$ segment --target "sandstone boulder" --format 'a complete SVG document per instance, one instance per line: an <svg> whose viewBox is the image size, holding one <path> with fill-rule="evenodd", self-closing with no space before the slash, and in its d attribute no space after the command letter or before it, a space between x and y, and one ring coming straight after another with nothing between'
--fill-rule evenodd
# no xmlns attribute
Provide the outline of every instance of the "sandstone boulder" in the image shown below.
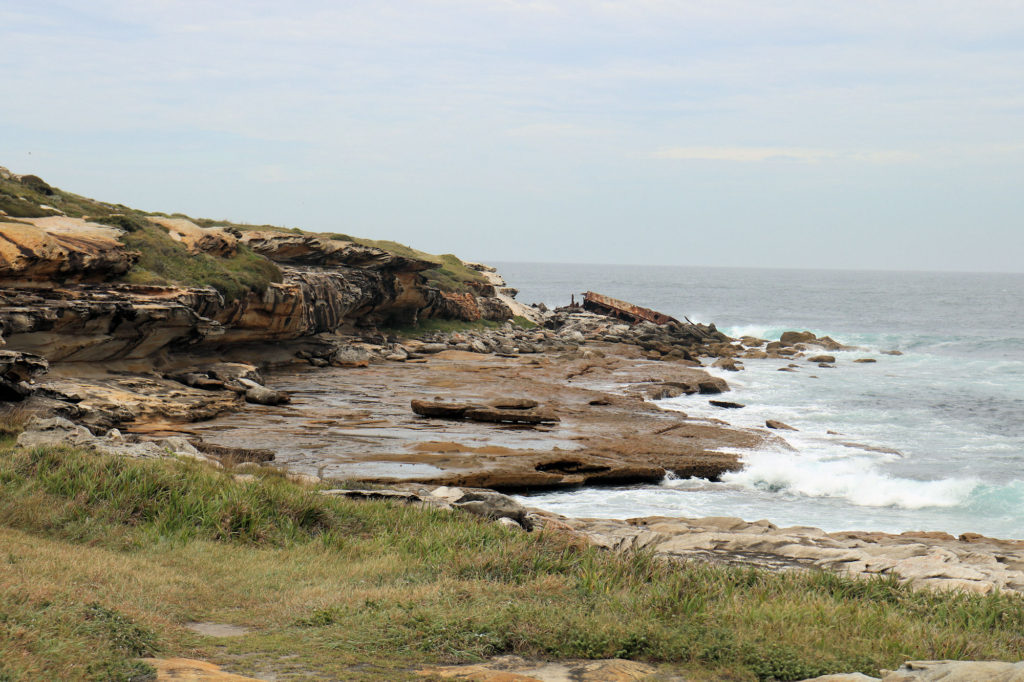
<svg viewBox="0 0 1024 682"><path fill-rule="evenodd" d="M498 682L558 682L571 680L575 682L630 682L657 678L672 682L683 678L656 676L657 669L645 663L620 659L550 661L532 661L513 656L502 656L483 663L449 666L431 666L417 672L423 677Z"/></svg>
<svg viewBox="0 0 1024 682"><path fill-rule="evenodd" d="M836 361L835 356L829 355L816 355L807 358L807 361L811 363L835 363Z"/></svg>
<svg viewBox="0 0 1024 682"><path fill-rule="evenodd" d="M481 422L527 424L548 424L560 421L556 415L546 412L535 410L520 410L500 409L489 407L475 407L465 410L463 417L468 420Z"/></svg>
<svg viewBox="0 0 1024 682"><path fill-rule="evenodd" d="M526 398L506 398L491 402L491 406L498 409L515 410L523 410L535 408L539 406L539 401Z"/></svg>
<svg viewBox="0 0 1024 682"><path fill-rule="evenodd" d="M844 345L827 336L822 336L813 341L813 345L816 345L830 351L847 350L851 348Z"/></svg>
<svg viewBox="0 0 1024 682"><path fill-rule="evenodd" d="M723 369L729 371L738 372L743 368L742 364L738 364L736 360L732 358L720 357L711 365L714 367Z"/></svg>
<svg viewBox="0 0 1024 682"><path fill-rule="evenodd" d="M50 218L24 219L34 224L14 224L0 221L0 279L29 282L52 282L71 281L97 282L114 278L127 272L138 259L140 254L126 249L117 239L118 233L115 229L81 220L57 216Z"/></svg>
<svg viewBox="0 0 1024 682"><path fill-rule="evenodd" d="M782 346L792 346L798 343L811 343L815 342L817 338L816 335L809 331L797 332L799 331L787 331L782 334L780 338L780 342Z"/></svg>
<svg viewBox="0 0 1024 682"><path fill-rule="evenodd" d="M897 670L888 673L882 678L883 682L974 682L985 680L992 682L1024 682L1024 662L964 661L910 661L905 663Z"/></svg>
<svg viewBox="0 0 1024 682"><path fill-rule="evenodd" d="M274 406L284 404L290 402L290 397L286 392L273 390L247 379L239 378L238 381L246 390L244 395L246 402L270 406Z"/></svg>
<svg viewBox="0 0 1024 682"><path fill-rule="evenodd" d="M700 379L697 383L699 393L704 394L719 394L730 390L726 381L719 377L709 377Z"/></svg>
<svg viewBox="0 0 1024 682"><path fill-rule="evenodd" d="M114 428L103 437L97 437L86 428L61 417L51 418L34 418L27 423L24 430L17 439L17 445L24 448L47 447L74 447L92 450L101 454L116 456L142 458L154 458L170 456L177 456L204 461L219 467L219 463L203 455L185 439L180 437L170 437L155 441L128 441Z"/></svg>
<svg viewBox="0 0 1024 682"><path fill-rule="evenodd" d="M300 234L288 232L255 230L243 232L240 240L256 252L275 262L284 264L329 267L345 266L382 271L419 272L437 266L428 261L400 256L376 247L366 246L350 241L334 239L321 235Z"/></svg>
<svg viewBox="0 0 1024 682"><path fill-rule="evenodd" d="M205 253L213 256L225 258L233 256L237 253L238 239L232 234L221 228L203 228L185 218L169 218L157 216L150 216L149 221L165 228L173 239L182 243L191 254Z"/></svg>
<svg viewBox="0 0 1024 682"><path fill-rule="evenodd" d="M506 495L488 490L470 490L454 487L442 486L431 491L431 496L446 501L455 508L495 520L503 518L511 519L528 531L532 529L532 523L527 517L527 509L512 498Z"/></svg>
<svg viewBox="0 0 1024 682"><path fill-rule="evenodd" d="M16 351L0 350L0 402L7 401L19 401L29 396L34 390L33 381L36 376L46 372L49 365L44 358L28 353Z"/></svg>
<svg viewBox="0 0 1024 682"><path fill-rule="evenodd" d="M347 346L339 348L331 354L328 360L330 365L338 367L350 368L365 367L370 364L371 354L365 349L353 346Z"/></svg>
<svg viewBox="0 0 1024 682"><path fill-rule="evenodd" d="M796 431L799 430L780 421L768 419L765 423L766 427L771 429Z"/></svg>
<svg viewBox="0 0 1024 682"><path fill-rule="evenodd" d="M437 418L462 419L465 415L466 411L470 409L484 407L480 405L472 403L443 402L439 400L429 401L415 399L411 401L411 407L414 413L421 416Z"/></svg>

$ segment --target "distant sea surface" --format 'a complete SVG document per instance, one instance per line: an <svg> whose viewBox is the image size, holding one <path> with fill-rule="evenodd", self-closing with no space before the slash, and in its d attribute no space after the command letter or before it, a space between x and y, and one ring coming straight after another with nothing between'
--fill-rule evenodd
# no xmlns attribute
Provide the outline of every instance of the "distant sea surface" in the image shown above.
<svg viewBox="0 0 1024 682"><path fill-rule="evenodd" d="M528 497L529 504L572 516L624 518L640 516L736 516L749 520L767 519L779 525L811 525L830 531L847 530L975 532L1002 538L1024 538L1024 274L990 274L754 269L494 263L524 303L568 304L570 295L592 290L696 322L713 322L729 336L751 335L774 340L785 330L809 330L860 349L837 353L836 369L820 368L801 360L799 372L779 372L785 360L747 360L741 373L708 370L726 379L732 388L729 398L747 407L725 413L697 395L660 401L662 406L695 416L723 418L739 426L763 427L766 419L782 420L800 431L780 433L795 450L779 448L740 452L745 468L717 483L700 480L668 480L659 485L547 493ZM873 452L839 443L863 444L900 453ZM875 357L875 364L853 364L860 357ZM881 353L886 349L902 351L898 357Z"/></svg>

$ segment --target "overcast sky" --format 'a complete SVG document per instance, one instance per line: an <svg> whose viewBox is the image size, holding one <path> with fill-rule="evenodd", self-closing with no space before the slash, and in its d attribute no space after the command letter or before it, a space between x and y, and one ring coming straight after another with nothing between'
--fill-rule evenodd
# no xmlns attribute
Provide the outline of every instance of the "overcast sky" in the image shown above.
<svg viewBox="0 0 1024 682"><path fill-rule="evenodd" d="M260 1L96 0L85 1L0 3L0 164L78 193L145 209L393 239L434 252L455 252L466 259L739 266L1023 271L1024 256L1024 3L1014 0L843 1L475 0Z"/></svg>

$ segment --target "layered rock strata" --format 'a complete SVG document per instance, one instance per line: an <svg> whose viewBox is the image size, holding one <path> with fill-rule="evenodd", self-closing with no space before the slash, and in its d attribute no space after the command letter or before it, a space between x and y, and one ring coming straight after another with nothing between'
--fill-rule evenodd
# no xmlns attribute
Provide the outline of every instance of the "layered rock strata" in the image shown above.
<svg viewBox="0 0 1024 682"><path fill-rule="evenodd" d="M419 274L433 264L350 242L279 232L247 232L238 237L222 229L200 227L182 218L152 218L192 252L231 256L242 242L281 265L284 280L230 302L209 288L126 285L111 281L129 270L139 256L119 243L120 230L79 219L57 216L0 224L0 280L5 286L0 295L0 331L11 349L35 353L53 361L89 362L152 357L163 350L178 350L201 343L212 347L296 339L351 328L393 322L405 323L428 317L507 319L512 315L505 304L469 294L452 294L426 286Z"/></svg>

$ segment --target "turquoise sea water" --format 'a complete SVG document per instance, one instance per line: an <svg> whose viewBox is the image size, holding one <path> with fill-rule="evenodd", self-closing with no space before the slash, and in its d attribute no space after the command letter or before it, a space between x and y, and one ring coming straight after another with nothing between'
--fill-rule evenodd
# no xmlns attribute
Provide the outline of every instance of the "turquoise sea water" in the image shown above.
<svg viewBox="0 0 1024 682"><path fill-rule="evenodd" d="M570 295L590 289L694 321L714 322L729 335L749 334L771 339L792 328L824 334L863 350L838 353L836 369L820 369L802 361L799 372L778 372L788 360L747 361L743 373L719 372L733 387L729 398L747 406L724 414L698 395L662 401L663 406L697 416L719 417L741 426L762 427L766 418L778 419L800 430L782 434L792 447L740 452L746 468L718 483L696 480L665 481L662 485L551 493L529 497L529 503L574 516L727 515L753 520L766 518L780 525L812 525L831 530L943 530L954 533L976 532L999 537L1024 537L1024 274L922 273L566 265L498 263L498 267L524 303L566 304ZM896 454L851 447L852 443L900 452ZM878 358L875 364L853 364L860 357ZM902 351L901 357L881 354L890 348Z"/></svg>

